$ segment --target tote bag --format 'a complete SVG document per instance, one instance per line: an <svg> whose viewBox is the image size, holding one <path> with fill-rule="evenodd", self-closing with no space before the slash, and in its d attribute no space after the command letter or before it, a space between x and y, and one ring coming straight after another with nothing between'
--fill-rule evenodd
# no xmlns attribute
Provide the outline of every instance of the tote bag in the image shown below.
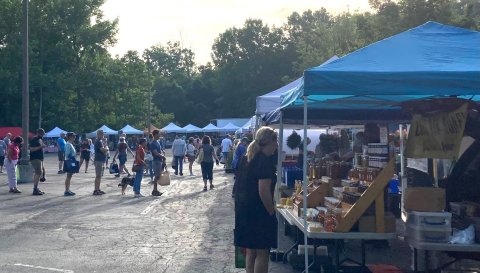
<svg viewBox="0 0 480 273"><path fill-rule="evenodd" d="M165 171L164 173L163 171L158 181L158 184L161 186L166 186L170 185L170 176L168 171Z"/></svg>
<svg viewBox="0 0 480 273"><path fill-rule="evenodd" d="M69 158L64 161L63 171L67 173L78 173L80 168L79 161L78 161L74 158Z"/></svg>
<svg viewBox="0 0 480 273"><path fill-rule="evenodd" d="M200 150L197 157L196 162L199 164L201 164L202 160L203 162L204 157L204 153L203 149L200 149Z"/></svg>

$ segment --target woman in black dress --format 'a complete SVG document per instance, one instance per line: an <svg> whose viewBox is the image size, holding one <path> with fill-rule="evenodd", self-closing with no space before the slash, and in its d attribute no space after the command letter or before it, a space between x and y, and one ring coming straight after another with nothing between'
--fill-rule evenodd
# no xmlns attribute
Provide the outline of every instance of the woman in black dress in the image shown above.
<svg viewBox="0 0 480 273"><path fill-rule="evenodd" d="M235 199L235 245L239 247L243 247L247 249L246 256L246 273L264 273L268 272L269 250L277 245L277 221L275 215L275 207L273 199L273 194L276 181L276 167L272 157L278 147L278 140L276 132L269 127L261 127L256 134L256 138L248 147L246 156L241 161L239 168L239 177Z"/></svg>

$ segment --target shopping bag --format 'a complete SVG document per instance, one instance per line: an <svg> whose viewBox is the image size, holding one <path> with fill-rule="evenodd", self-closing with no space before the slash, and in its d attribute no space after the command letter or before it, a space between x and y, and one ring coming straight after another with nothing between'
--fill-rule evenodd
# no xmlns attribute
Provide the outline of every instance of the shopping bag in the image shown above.
<svg viewBox="0 0 480 273"><path fill-rule="evenodd" d="M235 246L235 268L246 268L246 249L241 247Z"/></svg>
<svg viewBox="0 0 480 273"><path fill-rule="evenodd" d="M75 160L77 159L69 158L71 159L67 159L64 161L63 170L64 172L69 173L78 173L80 168L79 161Z"/></svg>
<svg viewBox="0 0 480 273"><path fill-rule="evenodd" d="M163 171L159 179L158 180L158 184L162 186L166 186L170 185L170 176L168 171Z"/></svg>
<svg viewBox="0 0 480 273"><path fill-rule="evenodd" d="M196 162L199 164L201 164L202 160L203 162L204 157L204 153L203 149L200 149L200 150L197 157Z"/></svg>
<svg viewBox="0 0 480 273"><path fill-rule="evenodd" d="M110 174L119 173L119 167L118 165L115 161L111 163L110 166L109 170Z"/></svg>
<svg viewBox="0 0 480 273"><path fill-rule="evenodd" d="M226 159L224 155L222 154L221 158L220 159L220 164L225 164L226 163Z"/></svg>

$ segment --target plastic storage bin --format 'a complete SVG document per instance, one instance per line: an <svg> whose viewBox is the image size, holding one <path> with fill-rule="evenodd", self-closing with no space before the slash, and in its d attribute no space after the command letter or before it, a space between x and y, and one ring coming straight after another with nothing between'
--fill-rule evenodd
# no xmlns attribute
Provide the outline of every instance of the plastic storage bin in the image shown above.
<svg viewBox="0 0 480 273"><path fill-rule="evenodd" d="M421 212L413 211L408 213L407 224L410 225L418 225L433 226L451 228L451 224L452 214L449 212Z"/></svg>
<svg viewBox="0 0 480 273"><path fill-rule="evenodd" d="M446 226L424 225L411 225L407 224L407 240L410 241L422 242L443 243L448 243L451 237L451 230L450 226Z"/></svg>

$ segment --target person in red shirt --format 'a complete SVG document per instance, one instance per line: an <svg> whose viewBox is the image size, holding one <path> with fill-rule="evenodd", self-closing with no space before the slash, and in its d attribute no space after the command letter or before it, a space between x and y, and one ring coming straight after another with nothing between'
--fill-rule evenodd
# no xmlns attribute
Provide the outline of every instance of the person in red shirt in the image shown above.
<svg viewBox="0 0 480 273"><path fill-rule="evenodd" d="M5 168L7 172L9 187L10 188L9 192L12 193L22 193L17 188L16 166L18 162L20 150L20 146L21 146L23 142L23 138L19 136L18 135L8 147L7 150L7 156L5 160Z"/></svg>
<svg viewBox="0 0 480 273"><path fill-rule="evenodd" d="M145 160L145 151L144 149L147 143L146 138L141 138L143 139L140 139L138 147L136 153L134 163L134 165L140 165L141 167L140 169L136 171L136 173L133 188L135 195L135 197L141 197L143 196L140 192L141 183L143 178L144 169L146 165Z"/></svg>

